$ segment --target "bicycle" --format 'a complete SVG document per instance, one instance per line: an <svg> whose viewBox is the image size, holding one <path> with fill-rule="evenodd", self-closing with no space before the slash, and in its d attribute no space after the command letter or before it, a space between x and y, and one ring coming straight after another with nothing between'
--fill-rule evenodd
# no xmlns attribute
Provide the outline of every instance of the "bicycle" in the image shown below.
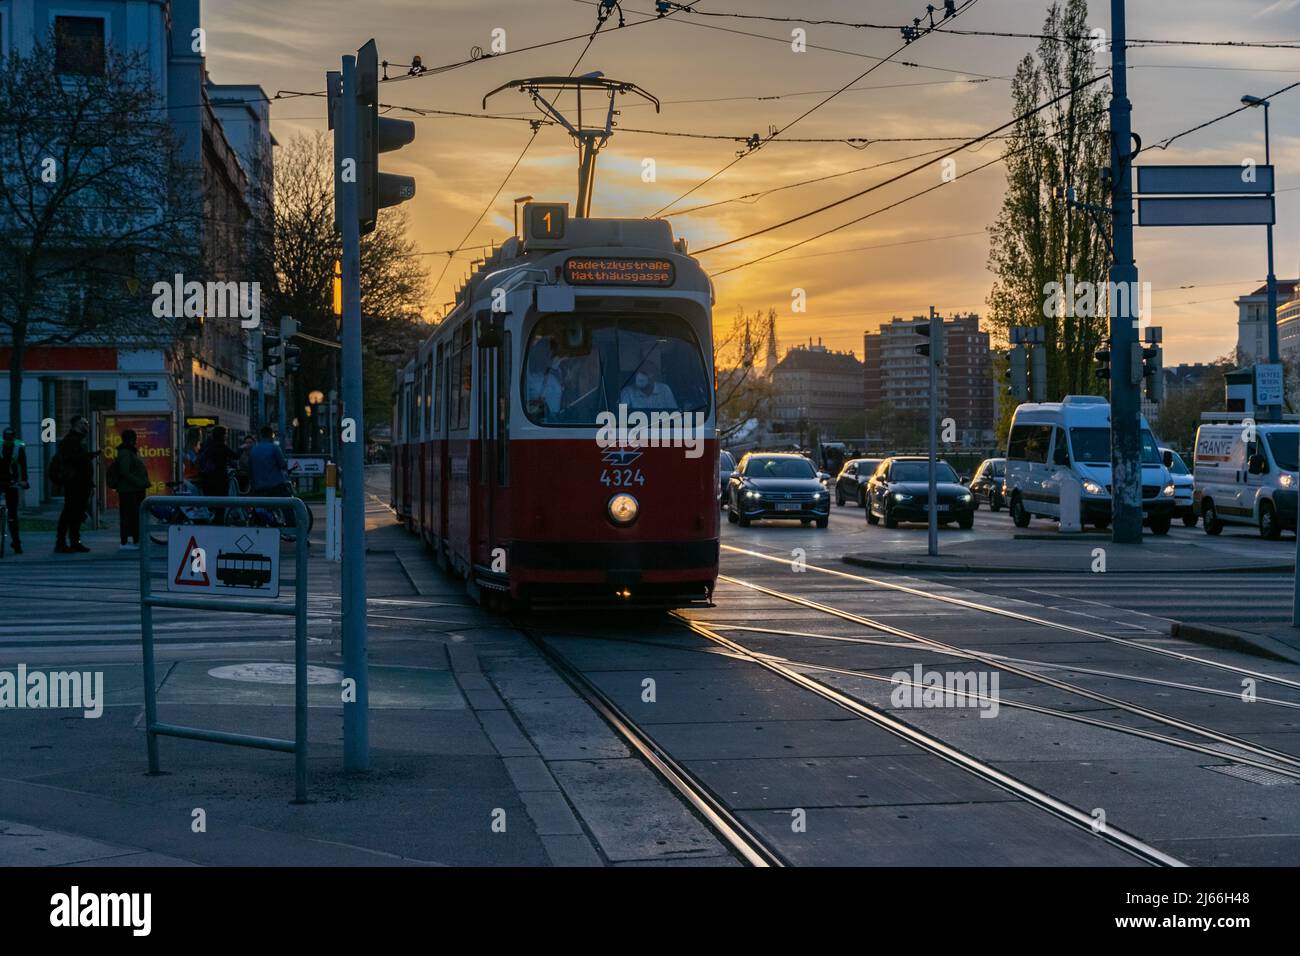
<svg viewBox="0 0 1300 956"><path fill-rule="evenodd" d="M267 506L227 508L226 523L235 525L278 529L283 540L291 543L296 541L297 525L293 520L291 509ZM314 526L314 515L309 507L306 507L306 532L309 536ZM290 482L285 482L285 486L292 490ZM248 492L242 492L244 496L255 496ZM290 493L289 498L298 497Z"/></svg>
<svg viewBox="0 0 1300 956"><path fill-rule="evenodd" d="M153 505L148 509L152 518L166 525L200 525L213 524L215 517L214 512L206 506L162 505ZM166 488L176 497L198 496L202 493L193 482L188 480L166 482ZM155 544L164 545L168 543L168 532L165 528L161 533L150 532L150 540ZM151 529L154 523L150 522Z"/></svg>

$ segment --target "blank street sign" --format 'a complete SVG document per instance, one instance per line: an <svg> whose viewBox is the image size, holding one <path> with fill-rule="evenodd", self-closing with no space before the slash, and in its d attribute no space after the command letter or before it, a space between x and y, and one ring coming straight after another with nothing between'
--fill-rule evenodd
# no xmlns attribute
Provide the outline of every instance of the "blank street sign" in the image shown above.
<svg viewBox="0 0 1300 956"><path fill-rule="evenodd" d="M1272 193L1274 184L1274 168L1268 165L1253 166L1253 182L1245 181L1249 167L1234 165L1176 166L1137 166L1137 193L1146 195L1207 194L1240 194L1259 195Z"/></svg>
<svg viewBox="0 0 1300 956"><path fill-rule="evenodd" d="M1268 225L1276 222L1273 197L1244 196L1240 197L1210 197L1138 199L1139 226L1201 226Z"/></svg>

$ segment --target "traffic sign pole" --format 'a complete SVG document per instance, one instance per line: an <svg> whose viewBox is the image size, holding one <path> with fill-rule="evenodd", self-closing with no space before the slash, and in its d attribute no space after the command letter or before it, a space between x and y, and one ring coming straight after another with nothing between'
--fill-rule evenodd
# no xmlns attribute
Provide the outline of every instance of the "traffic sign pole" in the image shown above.
<svg viewBox="0 0 1300 956"><path fill-rule="evenodd" d="M940 355L941 320L931 305L929 321L931 354L927 356L929 379L928 435L929 441L928 476L928 556L938 557L937 490L937 432L938 362Z"/></svg>
<svg viewBox="0 0 1300 956"><path fill-rule="evenodd" d="M345 494L343 508L343 556L344 572L342 641L344 678L354 681L355 698L344 703L344 769L351 772L369 769L368 738L368 698L364 491L364 438L360 282L360 238L357 177L343 177L337 183L342 241L342 372L345 419L351 419L351 441L343 441L341 453ZM336 141L344 145L344 158L357 159L358 105L355 56L342 57L341 135Z"/></svg>
<svg viewBox="0 0 1300 956"><path fill-rule="evenodd" d="M1137 344L1138 272L1134 257L1134 217L1131 166L1132 157L1131 104L1127 96L1127 43L1124 0L1111 0L1112 65L1111 69L1112 97L1110 103L1113 240L1113 260L1109 274L1112 292L1110 299L1111 373L1112 542L1119 543L1140 543L1142 539L1140 406L1140 375L1135 382L1133 364L1133 346Z"/></svg>

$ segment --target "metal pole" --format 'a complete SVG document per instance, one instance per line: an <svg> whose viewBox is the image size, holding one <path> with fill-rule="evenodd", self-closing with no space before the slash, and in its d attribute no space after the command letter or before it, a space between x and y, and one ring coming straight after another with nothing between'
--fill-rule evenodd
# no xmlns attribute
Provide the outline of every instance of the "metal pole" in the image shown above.
<svg viewBox="0 0 1300 956"><path fill-rule="evenodd" d="M360 238L358 216L358 184L354 181L339 182L342 243L342 384L346 419L351 419L353 440L344 442L341 450L345 494L344 511L343 559L347 584L342 594L344 616L342 630L344 676L354 681L355 701L344 705L344 768L349 771L368 770L368 701L364 489L364 441L360 277ZM355 153L358 141L356 57L346 55L342 60L342 141L349 153Z"/></svg>
<svg viewBox="0 0 1300 956"><path fill-rule="evenodd" d="M938 557L937 489L937 414L938 368L940 324L935 308L930 306L929 331L930 354L928 358L929 389L928 428L929 453L928 466L928 556Z"/></svg>
<svg viewBox="0 0 1300 956"><path fill-rule="evenodd" d="M278 434L283 448L287 439L286 423L287 419L286 402L286 392L288 385L288 376L285 372L280 378L277 390L278 402Z"/></svg>
<svg viewBox="0 0 1300 956"><path fill-rule="evenodd" d="M1276 364L1280 362L1277 317L1277 285L1274 262L1274 225L1270 222L1267 226L1267 244L1268 266L1267 278L1268 338L1269 360L1270 364ZM1271 165L1269 121L1269 101L1263 101L1264 110L1266 165ZM1269 421L1281 421L1282 405L1268 406L1267 417ZM1274 195L1270 191L1270 199Z"/></svg>
<svg viewBox="0 0 1300 956"><path fill-rule="evenodd" d="M141 623L146 735L149 774L156 775L160 773L157 739L154 729L157 722L156 697L155 654L153 636L152 607L148 600L151 588L150 572L151 564L150 514L146 500L140 507L140 535L138 541L140 548L140 567Z"/></svg>
<svg viewBox="0 0 1300 956"><path fill-rule="evenodd" d="M294 498L294 512L296 521L295 582L295 803L307 803L308 722L307 635L308 560L307 504Z"/></svg>
<svg viewBox="0 0 1300 956"><path fill-rule="evenodd" d="M1137 341L1138 273L1134 257L1134 217L1131 176L1131 104L1127 97L1127 72L1125 0L1111 0L1112 30L1112 96L1110 104L1113 241L1113 260L1110 270L1111 399L1112 541L1116 543L1141 543L1142 537L1140 434L1140 391L1134 382L1133 353Z"/></svg>

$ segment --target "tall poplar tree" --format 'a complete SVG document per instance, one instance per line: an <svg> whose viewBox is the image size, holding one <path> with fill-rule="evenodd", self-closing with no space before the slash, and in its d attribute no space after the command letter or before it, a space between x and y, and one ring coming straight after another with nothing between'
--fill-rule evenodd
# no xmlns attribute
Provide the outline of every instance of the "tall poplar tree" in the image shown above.
<svg viewBox="0 0 1300 956"><path fill-rule="evenodd" d="M1007 188L1000 214L991 228L988 264L996 279L988 300L993 329L1004 338L1011 327L1043 325L1045 329L1048 377L1047 398L1054 401L1066 394L1089 394L1103 391L1093 374L1095 348L1107 333L1107 298L1099 293L1092 314L1044 314L1053 283L1094 283L1098 291L1105 288L1110 258L1107 241L1110 225L1108 217L1069 207L1057 194L1058 187L1074 187L1076 202L1106 206L1110 193L1099 172L1109 164L1108 83L1097 83L1062 98L1052 106L1018 122L1006 142ZM1106 47L1091 35L1086 0L1067 0L1050 5L1036 54L1027 55L1019 62L1012 85L1013 115L1020 115L1091 80L1098 71L1097 57Z"/></svg>

